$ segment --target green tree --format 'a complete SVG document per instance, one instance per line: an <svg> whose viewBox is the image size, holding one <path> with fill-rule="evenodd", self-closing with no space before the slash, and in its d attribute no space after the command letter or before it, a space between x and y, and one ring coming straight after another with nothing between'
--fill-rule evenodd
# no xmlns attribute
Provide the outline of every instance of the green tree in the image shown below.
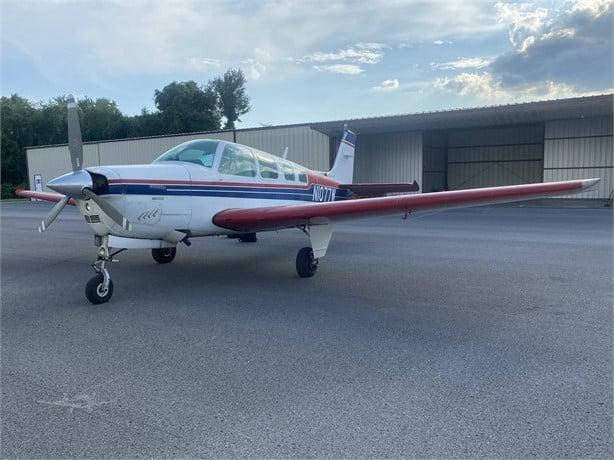
<svg viewBox="0 0 614 460"><path fill-rule="evenodd" d="M9 97L2 97L0 101L1 135L0 145L1 153L1 159L0 164L1 170L2 196L12 195L15 186L24 184L26 180L26 165L24 149L25 145L33 145L36 141L36 137L33 122L37 109L26 99L15 94Z"/></svg>
<svg viewBox="0 0 614 460"><path fill-rule="evenodd" d="M66 98L62 95L47 102L38 104L33 120L34 130L36 134L36 138L33 143L23 145L26 147L36 145L45 145L67 143L67 127Z"/></svg>
<svg viewBox="0 0 614 460"><path fill-rule="evenodd" d="M160 90L155 90L154 100L164 126L165 134L170 134L211 130L220 129L220 116L216 104L217 98L214 92L209 88L201 88L194 81L178 82L174 81Z"/></svg>
<svg viewBox="0 0 614 460"><path fill-rule="evenodd" d="M247 96L245 75L241 69L229 69L222 77L218 77L208 83L208 87L212 89L217 96L218 100L219 109L222 115L226 118L225 129L235 129L235 121L241 121L239 117L246 113L250 110L250 98Z"/></svg>
<svg viewBox="0 0 614 460"><path fill-rule="evenodd" d="M128 137L142 137L160 135L165 134L164 126L159 112L149 112L146 108L142 108L141 114L128 118L129 129L129 133Z"/></svg>
<svg viewBox="0 0 614 460"><path fill-rule="evenodd" d="M92 141L124 138L128 136L129 132L129 124L128 117L122 114L115 102L105 98L99 98L95 100L87 97L78 101L83 139L86 141Z"/></svg>

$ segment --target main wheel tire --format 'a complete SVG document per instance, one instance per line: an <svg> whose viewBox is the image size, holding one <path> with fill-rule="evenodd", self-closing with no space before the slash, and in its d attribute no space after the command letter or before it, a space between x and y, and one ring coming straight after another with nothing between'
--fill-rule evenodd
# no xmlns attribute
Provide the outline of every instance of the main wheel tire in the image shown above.
<svg viewBox="0 0 614 460"><path fill-rule="evenodd" d="M312 248L308 247L303 247L305 248L300 249L297 255L296 260L296 269L299 277L304 278L312 277L315 273L317 269L318 264L318 260L314 258Z"/></svg>
<svg viewBox="0 0 614 460"><path fill-rule="evenodd" d="M107 302L111 297L113 293L113 283L111 279L105 292L103 289L104 278L102 274L97 274L88 281L86 285L85 292L86 298L93 304L101 304Z"/></svg>
<svg viewBox="0 0 614 460"><path fill-rule="evenodd" d="M252 243L257 242L257 237L256 233L246 233L248 234L243 234L238 237L239 241L243 243Z"/></svg>
<svg viewBox="0 0 614 460"><path fill-rule="evenodd" d="M169 263L175 258L176 254L176 247L171 247L169 248L162 248L152 249L152 256L154 260L158 263L163 264Z"/></svg>

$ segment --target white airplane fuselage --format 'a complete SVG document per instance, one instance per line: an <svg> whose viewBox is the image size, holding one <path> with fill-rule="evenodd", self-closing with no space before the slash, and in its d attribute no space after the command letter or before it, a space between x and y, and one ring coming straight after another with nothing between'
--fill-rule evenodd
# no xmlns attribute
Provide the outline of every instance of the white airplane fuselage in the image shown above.
<svg viewBox="0 0 614 460"><path fill-rule="evenodd" d="M211 167L180 161L171 161L142 165L124 165L88 167L86 171L104 176L108 183L108 190L98 194L122 213L130 222L132 227L129 232L114 222L91 200L77 200L78 208L96 235L113 235L127 238L166 239L171 232L180 231L192 236L203 236L231 234L235 232L216 226L213 222L213 216L226 209L292 205L303 203L332 201L347 199L346 190L339 189L338 182L329 177L269 154L271 158L286 164L290 163L295 171L294 180L289 180L284 174L282 166L278 164L278 178L265 180L258 171L255 177L246 177L218 173L220 154L215 161ZM228 142L221 141L217 151L222 151Z"/></svg>

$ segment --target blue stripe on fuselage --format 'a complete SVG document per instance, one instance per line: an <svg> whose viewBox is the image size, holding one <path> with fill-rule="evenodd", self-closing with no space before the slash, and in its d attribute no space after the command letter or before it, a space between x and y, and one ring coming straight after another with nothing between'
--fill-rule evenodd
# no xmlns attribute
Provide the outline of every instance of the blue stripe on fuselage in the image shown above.
<svg viewBox="0 0 614 460"><path fill-rule="evenodd" d="M308 189L286 188L274 187L269 188L261 187L246 187L206 185L205 186L191 185L165 185L133 184L110 184L108 194L153 195L184 196L202 196L281 200L289 200L314 202L314 187L312 184ZM335 200L345 200L348 196L348 190L336 189Z"/></svg>

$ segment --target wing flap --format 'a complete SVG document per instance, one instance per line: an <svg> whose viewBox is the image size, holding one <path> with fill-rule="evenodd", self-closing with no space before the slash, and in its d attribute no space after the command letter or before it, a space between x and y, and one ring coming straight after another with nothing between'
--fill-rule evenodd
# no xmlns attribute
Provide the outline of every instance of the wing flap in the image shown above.
<svg viewBox="0 0 614 460"><path fill-rule="evenodd" d="M407 195L296 205L253 208L230 209L222 211L213 217L213 224L223 228L243 232L253 232L286 228L309 224L314 220L337 220L429 210L457 208L518 201L567 194L577 193L587 190L596 184L600 179L585 179L568 181L496 187Z"/></svg>
<svg viewBox="0 0 614 460"><path fill-rule="evenodd" d="M26 198L32 198L52 202L58 202L62 200L65 195L54 193L30 191L32 190L15 189L15 195L19 197ZM67 204L75 206L76 202L71 198Z"/></svg>

